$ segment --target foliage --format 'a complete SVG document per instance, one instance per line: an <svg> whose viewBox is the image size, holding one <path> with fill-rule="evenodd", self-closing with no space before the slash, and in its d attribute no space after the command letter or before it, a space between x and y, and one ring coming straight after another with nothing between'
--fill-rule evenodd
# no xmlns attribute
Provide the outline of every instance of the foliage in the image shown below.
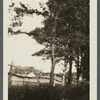
<svg viewBox="0 0 100 100"><path fill-rule="evenodd" d="M30 66L30 67L25 66L27 67L15 66L13 72L13 73L18 74L28 74L32 72L36 75L39 75L37 74L41 72L42 71L35 68Z"/></svg>
<svg viewBox="0 0 100 100"><path fill-rule="evenodd" d="M36 54L32 54L40 56L42 55L46 56L47 60L49 57L51 60L51 65L52 63L51 70L50 81L52 84L53 85L54 74L55 64L61 60L63 59L64 60L69 62L70 64L70 70L71 68L73 59L76 63L77 73L78 78L79 77L81 73L86 74L83 76L88 77L87 75L89 75L89 60L88 56L86 56L88 52L86 53L87 50L89 50L89 0L49 0L47 3L48 9L47 9L42 6L43 10L42 12L38 11L37 9L29 8L27 5L23 4L20 1L20 7L15 7L14 10L16 14L16 16L14 16L14 19L19 22L21 21L20 18L26 15L29 16L33 14L41 15L46 19L43 21L44 27L42 28L37 28L28 33L25 32L25 34L27 34L33 38L39 43L43 45L45 45L45 49L42 50ZM12 34L17 34L21 33L20 30L19 30L15 32L13 30L14 27L19 25L20 26L22 24L18 23L20 24L15 23L17 24L12 25L12 30L10 27L9 30ZM69 80L71 80L71 69L69 72L69 76L70 76ZM82 64L80 65L79 57L81 57L81 62ZM84 59L87 60L85 64L85 62ZM69 58L71 57L72 59ZM81 71L78 70L80 69ZM83 58L83 62L82 60ZM41 7L41 4L40 5Z"/></svg>
<svg viewBox="0 0 100 100"><path fill-rule="evenodd" d="M72 87L73 88L69 87L64 87L58 86L52 87L48 85L42 85L40 86L10 86L8 90L8 94L9 92L8 96L9 100L31 100L29 99L38 100L62 100L62 98L67 98L69 100L77 100L75 99L80 100L89 100L88 96L90 95L88 94L89 92L88 86Z"/></svg>

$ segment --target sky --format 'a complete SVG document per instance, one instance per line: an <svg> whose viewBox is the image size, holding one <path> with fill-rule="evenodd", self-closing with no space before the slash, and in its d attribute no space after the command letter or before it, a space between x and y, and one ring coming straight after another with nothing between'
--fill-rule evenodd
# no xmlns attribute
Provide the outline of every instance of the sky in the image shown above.
<svg viewBox="0 0 100 100"><path fill-rule="evenodd" d="M9 72L9 68L8 64L11 64L12 61L14 61L14 65L17 66L23 66L21 67L28 66L33 66L37 69L39 69L43 71L44 72L50 72L51 65L51 61L49 60L42 60L42 57L36 57L30 56L34 53L44 48L45 47L39 44L32 38L25 34L13 35L8 35L7 33L6 37L4 37L6 45L6 46L7 47L3 48L7 50L5 54L6 54L7 59L6 61L8 62L6 62L8 70ZM37 27L41 27L39 28L43 27L43 24L42 23L44 19L44 17L35 15L34 13L32 16L24 16L22 20L23 21L23 25L20 27L16 27L15 30L21 29L23 31L28 32L36 28ZM15 6L17 7L19 6L19 2L22 2L29 5L29 6L39 10L42 11L39 5L39 1L40 2L44 3L44 6L46 6L45 4L46 0L13 0L15 2ZM59 64L56 64L55 69L55 73L58 73L64 71L61 69L64 69L63 65L60 64L64 62L60 62ZM12 18L11 14L16 14L12 11L8 16L10 18ZM73 63L73 67L72 71L75 72L76 70L74 66L74 65ZM8 19L9 24L9 26L11 22L10 19ZM9 0L9 5L10 3L11 0Z"/></svg>

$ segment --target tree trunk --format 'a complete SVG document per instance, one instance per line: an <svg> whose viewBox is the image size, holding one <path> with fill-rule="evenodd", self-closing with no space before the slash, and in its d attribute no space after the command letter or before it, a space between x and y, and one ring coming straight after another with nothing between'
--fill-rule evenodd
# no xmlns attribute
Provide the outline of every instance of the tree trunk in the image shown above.
<svg viewBox="0 0 100 100"><path fill-rule="evenodd" d="M66 84L66 74L68 62L66 58L65 60L64 65L65 70L64 68L63 76L63 80L62 85L65 86Z"/></svg>
<svg viewBox="0 0 100 100"><path fill-rule="evenodd" d="M70 56L69 68L68 79L68 84L71 84L72 74L72 57Z"/></svg>
<svg viewBox="0 0 100 100"><path fill-rule="evenodd" d="M81 62L79 61L79 52L78 52L78 64L77 64L77 87L79 82L79 77L80 77L80 64L79 64ZM78 50L79 51L79 50Z"/></svg>
<svg viewBox="0 0 100 100"><path fill-rule="evenodd" d="M52 52L51 57L51 63L52 63L51 67L50 80L50 85L53 86L54 82L54 76L55 62L55 38L56 28L57 22L56 21L58 16L58 12L55 17L54 25L52 31L52 37L51 48ZM54 17L54 16L53 15L53 17Z"/></svg>
<svg viewBox="0 0 100 100"><path fill-rule="evenodd" d="M80 67L82 75L82 85L83 83L83 67L82 62L83 58L82 51L81 52L81 66Z"/></svg>
<svg viewBox="0 0 100 100"><path fill-rule="evenodd" d="M52 64L51 67L50 80L50 85L53 86L54 82L54 75L55 63L55 59L54 46L54 42L51 47L52 53L51 60Z"/></svg>
<svg viewBox="0 0 100 100"><path fill-rule="evenodd" d="M67 81L65 80L67 79L66 76L67 72L66 74L67 70L68 60L68 47L69 39L67 43L66 42L67 45L65 47L65 52L66 50L65 54L64 58L65 56L64 63L64 69L65 67L64 71L63 80L63 84L61 85L66 85Z"/></svg>

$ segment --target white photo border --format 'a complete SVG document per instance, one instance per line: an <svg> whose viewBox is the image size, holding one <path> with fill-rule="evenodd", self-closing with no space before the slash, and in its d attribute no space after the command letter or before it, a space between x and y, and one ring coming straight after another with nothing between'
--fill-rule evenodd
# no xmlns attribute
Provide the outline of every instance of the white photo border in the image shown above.
<svg viewBox="0 0 100 100"><path fill-rule="evenodd" d="M90 0L90 100L97 100L97 0ZM6 64L6 58L5 54L6 56L6 51L5 49L7 45L6 44L7 41L5 39L7 31L8 26L7 21L8 17L7 19L8 15L7 17L8 11L8 4L7 0L3 0L3 53L4 51L3 56L3 100L8 100L8 76Z"/></svg>

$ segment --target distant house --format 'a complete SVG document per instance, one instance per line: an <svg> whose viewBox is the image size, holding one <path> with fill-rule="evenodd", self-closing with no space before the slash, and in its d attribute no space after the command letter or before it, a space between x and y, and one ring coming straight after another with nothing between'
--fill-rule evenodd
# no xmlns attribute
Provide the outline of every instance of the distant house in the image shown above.
<svg viewBox="0 0 100 100"><path fill-rule="evenodd" d="M29 77L35 77L36 75L32 72L27 75Z"/></svg>
<svg viewBox="0 0 100 100"><path fill-rule="evenodd" d="M31 73L26 76L25 75L23 76L16 74L12 73L8 73L8 78L10 86L11 85L25 85L23 84L32 85L38 85L40 82L40 84L49 83L50 77L50 76L46 75L48 76L44 75L45 76L41 75L42 76L38 79L33 73ZM54 80L54 84L61 84L61 78L55 76Z"/></svg>
<svg viewBox="0 0 100 100"><path fill-rule="evenodd" d="M8 73L8 80L12 81L9 83L12 85L20 85L29 84L33 84L31 85L37 84L37 78L35 77L22 76L12 73Z"/></svg>

